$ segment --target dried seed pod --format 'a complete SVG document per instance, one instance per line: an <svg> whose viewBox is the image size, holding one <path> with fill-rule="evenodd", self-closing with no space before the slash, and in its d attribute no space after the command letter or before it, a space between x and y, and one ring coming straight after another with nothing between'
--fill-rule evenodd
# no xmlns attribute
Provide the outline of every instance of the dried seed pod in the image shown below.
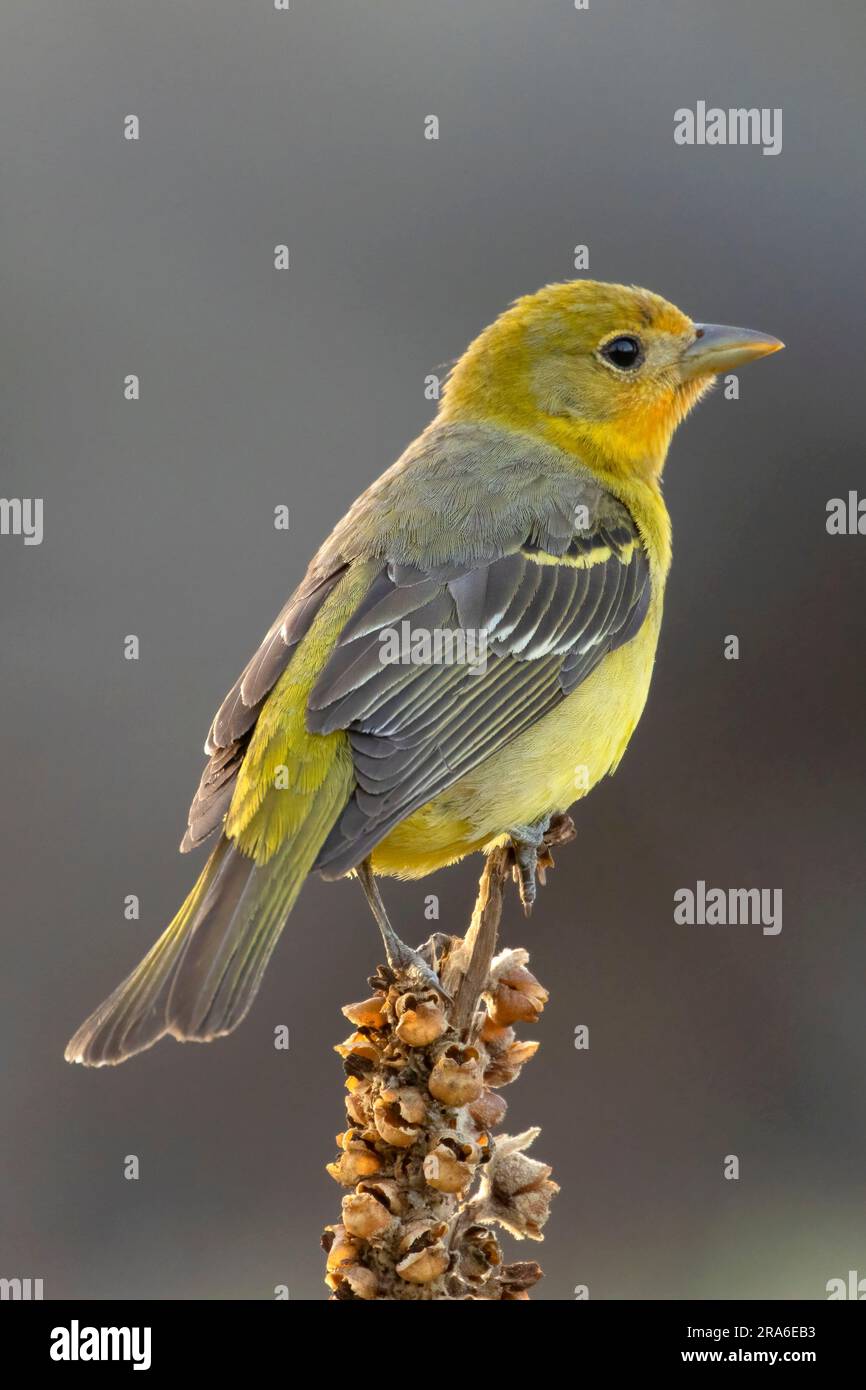
<svg viewBox="0 0 866 1390"><path fill-rule="evenodd" d="M375 1146L379 1139L379 1135L373 1127L353 1127L336 1136L337 1145L345 1151L354 1148L361 1148Z"/></svg>
<svg viewBox="0 0 866 1390"><path fill-rule="evenodd" d="M521 1261L510 1263L502 1267L500 1279L504 1289L512 1293L523 1292L531 1287L541 1279L542 1273L541 1267L534 1261Z"/></svg>
<svg viewBox="0 0 866 1390"><path fill-rule="evenodd" d="M484 1082L491 1087L501 1087L515 1080L524 1064L534 1056L540 1045L538 1041L515 1041L494 1058L484 1071Z"/></svg>
<svg viewBox="0 0 866 1390"><path fill-rule="evenodd" d="M500 1247L495 1235L488 1227L475 1225L468 1228L465 1232L459 1246L459 1268L463 1278L476 1283L484 1282L501 1265L502 1259Z"/></svg>
<svg viewBox="0 0 866 1390"><path fill-rule="evenodd" d="M500 1049L515 1038L514 1030L510 1026L502 1026L494 1023L489 1015L485 1012L479 1035L481 1039L487 1046L489 1050Z"/></svg>
<svg viewBox="0 0 866 1390"><path fill-rule="evenodd" d="M399 1183L392 1179L386 1178L374 1178L361 1181L358 1185L357 1192L362 1193L370 1193L393 1215L400 1215L404 1208L404 1204Z"/></svg>
<svg viewBox="0 0 866 1390"><path fill-rule="evenodd" d="M552 1170L549 1164L533 1159L520 1150L509 1154L495 1162L495 1166L490 1176L491 1185L495 1195L501 1199L535 1188L549 1177Z"/></svg>
<svg viewBox="0 0 866 1390"><path fill-rule="evenodd" d="M362 1179L381 1172L382 1164L380 1157L375 1151L362 1143L358 1143L341 1153L336 1162L327 1165L327 1171L341 1186L354 1187Z"/></svg>
<svg viewBox="0 0 866 1390"><path fill-rule="evenodd" d="M489 1017L495 1026L507 1026L516 1021L534 1022L542 1011L549 998L548 993L533 974L525 966L526 952L520 950L505 952L493 964L491 970L491 987L485 996Z"/></svg>
<svg viewBox="0 0 866 1390"><path fill-rule="evenodd" d="M350 1088L346 1100L346 1108L348 1116L362 1129L368 1129L372 1122L371 1091L369 1083L359 1081L355 1078L350 1078L350 1081L354 1081L354 1087Z"/></svg>
<svg viewBox="0 0 866 1390"><path fill-rule="evenodd" d="M480 1097L469 1106L469 1115L480 1128L487 1130L496 1128L504 1119L507 1109L507 1101L489 1088L485 1088Z"/></svg>
<svg viewBox="0 0 866 1390"><path fill-rule="evenodd" d="M438 1039L445 1032L447 1025L446 1015L437 997L421 998L408 992L397 1001L396 1010L399 1019L394 1030L401 1041L412 1047L426 1047Z"/></svg>
<svg viewBox="0 0 866 1390"><path fill-rule="evenodd" d="M551 1199L560 1188L550 1180L551 1166L528 1157L524 1151L534 1140L539 1131L534 1129L517 1136L502 1136L498 1139L490 1162L486 1169L478 1205L479 1214L497 1221L516 1236L541 1239L541 1230L548 1218Z"/></svg>
<svg viewBox="0 0 866 1390"><path fill-rule="evenodd" d="M383 1009L385 998L384 993L376 993L371 998L344 1006L342 1012L357 1028L366 1027L377 1030L385 1027L386 1019Z"/></svg>
<svg viewBox="0 0 866 1390"><path fill-rule="evenodd" d="M422 1285L430 1283L445 1273L449 1264L449 1254L440 1243L405 1255L396 1265L396 1272L401 1279L409 1283Z"/></svg>
<svg viewBox="0 0 866 1390"><path fill-rule="evenodd" d="M427 1117L428 1101L424 1094L419 1088L412 1086L382 1088L380 1092L382 1099L397 1104L403 1118L408 1122L414 1124L422 1124Z"/></svg>
<svg viewBox="0 0 866 1390"><path fill-rule="evenodd" d="M400 1253L406 1253L415 1248L420 1249L437 1243L447 1231L447 1223L429 1218L418 1218L407 1223L403 1229L398 1247Z"/></svg>
<svg viewBox="0 0 866 1390"><path fill-rule="evenodd" d="M455 1194L463 1191L472 1180L475 1165L460 1158L446 1142L441 1142L426 1155L423 1164L423 1171L427 1183L438 1191Z"/></svg>
<svg viewBox="0 0 866 1390"><path fill-rule="evenodd" d="M484 1156L484 1141L483 1137L473 1138L465 1135L455 1129L441 1131L439 1142L445 1144L452 1153L460 1160L473 1166L478 1164Z"/></svg>
<svg viewBox="0 0 866 1390"><path fill-rule="evenodd" d="M426 1110L421 1093L414 1088L384 1089L373 1103L373 1116L376 1129L383 1140L397 1148L409 1148L419 1137Z"/></svg>
<svg viewBox="0 0 866 1390"><path fill-rule="evenodd" d="M559 1186L554 1182L544 1180L520 1193L515 1194L509 1201L509 1220L503 1223L515 1234L538 1240L542 1238L541 1232L550 1215L550 1204L553 1197L559 1190Z"/></svg>
<svg viewBox="0 0 866 1390"><path fill-rule="evenodd" d="M437 1058L428 1080L428 1088L434 1097L450 1107L457 1108L477 1100L484 1088L484 1083L480 1055L476 1047L451 1044L442 1051Z"/></svg>
<svg viewBox="0 0 866 1390"><path fill-rule="evenodd" d="M339 1044L334 1046L334 1050L341 1056L345 1058L352 1056L359 1057L366 1061L374 1063L379 1060L379 1051L367 1035L362 1032L356 1032Z"/></svg>
<svg viewBox="0 0 866 1390"><path fill-rule="evenodd" d="M356 1192L345 1196L342 1200L343 1225L350 1236L365 1240L370 1240L381 1234L391 1225L393 1217L384 1204L369 1192Z"/></svg>
<svg viewBox="0 0 866 1390"><path fill-rule="evenodd" d="M326 1229L333 1235L327 1253L327 1270L332 1273L340 1269L343 1265L354 1263L358 1258L360 1247L358 1241L352 1238L341 1223Z"/></svg>
<svg viewBox="0 0 866 1390"><path fill-rule="evenodd" d="M346 1266L338 1272L337 1278L345 1281L356 1298L364 1300L371 1300L376 1298L378 1291L378 1280L374 1271L360 1264Z"/></svg>
<svg viewBox="0 0 866 1390"><path fill-rule="evenodd" d="M399 1148L410 1148L419 1136L421 1130L416 1126L407 1126L401 1120L395 1106L388 1105L380 1100L376 1100L374 1110L375 1123L380 1137L387 1143Z"/></svg>

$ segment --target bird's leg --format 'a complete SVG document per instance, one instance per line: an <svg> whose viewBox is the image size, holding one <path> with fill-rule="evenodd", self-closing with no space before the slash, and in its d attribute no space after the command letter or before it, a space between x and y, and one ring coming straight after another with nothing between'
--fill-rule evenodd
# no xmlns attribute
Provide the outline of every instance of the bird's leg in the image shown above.
<svg viewBox="0 0 866 1390"><path fill-rule="evenodd" d="M530 825L515 826L509 833L511 854L513 858L513 875L526 916L530 916L537 894L537 881L544 885L546 881L546 870L555 866L550 847L574 839L575 829L570 817L562 813L552 816L548 816Z"/></svg>
<svg viewBox="0 0 866 1390"><path fill-rule="evenodd" d="M390 922L370 864L369 856L357 866L355 871L363 889L369 906L382 935L388 966L393 973L416 988L422 987L435 989L447 1001L451 997L443 987L436 973L420 954L400 940Z"/></svg>
<svg viewBox="0 0 866 1390"><path fill-rule="evenodd" d="M542 846L549 823L549 816L533 824L514 826L510 832L510 848L513 859L513 878L517 885L524 912L527 916L531 913L537 894L536 880L539 869L539 850Z"/></svg>

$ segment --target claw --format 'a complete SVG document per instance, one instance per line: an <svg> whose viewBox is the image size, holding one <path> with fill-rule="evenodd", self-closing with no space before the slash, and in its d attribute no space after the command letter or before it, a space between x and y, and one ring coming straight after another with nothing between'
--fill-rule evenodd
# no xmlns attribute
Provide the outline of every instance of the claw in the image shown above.
<svg viewBox="0 0 866 1390"><path fill-rule="evenodd" d="M568 815L558 815L529 826L522 826L511 832L510 852L513 858L512 877L517 886L525 915L529 918L537 895L537 883L546 886L547 871L554 867L554 861L551 851L551 845L564 843L573 838L575 833L573 823Z"/></svg>
<svg viewBox="0 0 866 1390"><path fill-rule="evenodd" d="M385 946L389 967L394 974L414 989L433 989L448 1003L452 1003L452 996L443 986L436 971L426 962L421 954L396 938L393 944Z"/></svg>

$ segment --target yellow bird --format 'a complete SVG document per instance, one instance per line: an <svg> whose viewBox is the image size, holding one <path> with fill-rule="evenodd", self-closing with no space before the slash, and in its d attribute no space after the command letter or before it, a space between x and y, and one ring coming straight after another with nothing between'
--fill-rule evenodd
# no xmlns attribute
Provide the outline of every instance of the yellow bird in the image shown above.
<svg viewBox="0 0 866 1390"><path fill-rule="evenodd" d="M430 978L430 968L397 938L387 919L374 876L420 877L507 837L514 849L525 904L532 903L537 852L550 821L617 766L644 708L653 667L671 552L671 525L659 485L673 431L719 374L782 348L779 339L749 330L697 324L660 296L636 287L581 281L551 285L516 301L469 346L450 374L435 421L356 502L329 537L214 717L205 749L209 759L191 807L184 851L216 833L218 843L179 913L142 962L73 1036L66 1059L96 1066L119 1062L169 1034L180 1040L208 1040L229 1032L243 1019L306 876L315 870L328 879L356 872L381 928L390 967Z"/></svg>

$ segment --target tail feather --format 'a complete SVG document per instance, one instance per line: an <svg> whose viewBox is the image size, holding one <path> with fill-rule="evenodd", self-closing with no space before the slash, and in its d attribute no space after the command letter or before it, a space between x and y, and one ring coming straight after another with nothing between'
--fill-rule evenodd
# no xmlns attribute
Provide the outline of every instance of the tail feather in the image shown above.
<svg viewBox="0 0 866 1390"><path fill-rule="evenodd" d="M248 873L235 902L219 894L202 912L171 985L167 1003L168 1030L181 1039L209 1040L232 1031L246 1014L259 987L265 969L310 865L299 874L291 851L280 851L267 865L258 868L236 850L235 857L243 860Z"/></svg>
<svg viewBox="0 0 866 1390"><path fill-rule="evenodd" d="M77 1031L66 1048L65 1060L90 1066L115 1065L170 1034L180 1041L207 1041L231 1032L245 1016L254 998L275 945L321 845L347 795L335 777L328 794L317 800L299 831L263 865L258 865L223 836L177 915L139 965Z"/></svg>

